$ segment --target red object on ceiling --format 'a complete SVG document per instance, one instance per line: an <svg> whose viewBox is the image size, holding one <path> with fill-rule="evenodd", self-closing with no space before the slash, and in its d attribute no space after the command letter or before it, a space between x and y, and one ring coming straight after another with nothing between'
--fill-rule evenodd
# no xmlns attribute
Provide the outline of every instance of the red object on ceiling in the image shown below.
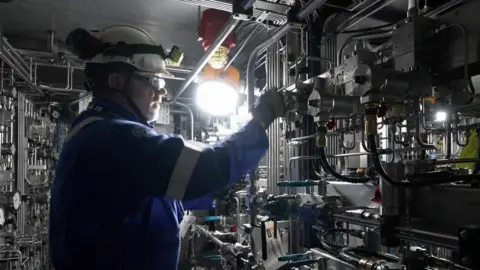
<svg viewBox="0 0 480 270"><path fill-rule="evenodd" d="M208 9L203 12L201 22L198 29L198 37L199 41L202 41L202 45L206 51L210 45L214 43L215 39L225 24L229 19L231 15L229 12L213 9ZM234 34L230 34L221 45L228 48L229 50L236 46L236 40Z"/></svg>

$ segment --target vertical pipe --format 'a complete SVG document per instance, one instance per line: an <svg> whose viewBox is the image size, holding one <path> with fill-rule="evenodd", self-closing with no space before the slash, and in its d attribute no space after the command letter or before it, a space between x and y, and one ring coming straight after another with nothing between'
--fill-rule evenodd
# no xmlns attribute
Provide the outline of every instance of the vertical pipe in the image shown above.
<svg viewBox="0 0 480 270"><path fill-rule="evenodd" d="M25 185L26 170L25 166L27 163L25 139L25 96L19 93L17 96L17 102L16 129L16 149L17 147L16 156L16 180L17 184L16 188L21 194L25 194ZM18 228L22 236L25 232L25 221L27 213L25 207L21 207L17 213Z"/></svg>
<svg viewBox="0 0 480 270"><path fill-rule="evenodd" d="M255 101L254 92L255 88L254 79L255 63L258 56L259 52L269 46L287 33L293 28L295 27L295 24L290 23L286 23L283 25L265 41L258 46L251 52L247 65L247 74L246 78L247 84L247 102L249 110L253 109Z"/></svg>
<svg viewBox="0 0 480 270"><path fill-rule="evenodd" d="M186 109L189 115L190 125L190 140L194 140L194 126L195 128L194 121L194 115L192 109L187 105L183 103L178 102L174 103Z"/></svg>

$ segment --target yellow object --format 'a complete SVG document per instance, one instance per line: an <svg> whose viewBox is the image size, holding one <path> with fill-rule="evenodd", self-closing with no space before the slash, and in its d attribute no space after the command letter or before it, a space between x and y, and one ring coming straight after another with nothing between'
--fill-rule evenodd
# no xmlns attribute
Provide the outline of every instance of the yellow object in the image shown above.
<svg viewBox="0 0 480 270"><path fill-rule="evenodd" d="M470 132L469 142L466 146L462 148L459 158L461 159L468 158L476 158L477 156L477 137L476 139L477 134L474 128ZM475 163L459 163L455 166L458 168L474 169L475 167Z"/></svg>
<svg viewBox="0 0 480 270"><path fill-rule="evenodd" d="M175 46L173 46L170 52L169 57L171 58L167 59L168 66L180 66L181 62L182 62L184 57L184 53L181 51L179 47Z"/></svg>
<svg viewBox="0 0 480 270"><path fill-rule="evenodd" d="M238 70L232 66L229 66L223 73L223 68L221 69L216 69L210 66L211 65L206 65L203 71L203 73L201 79L205 81L206 80L216 80L231 84L234 88L238 89L240 85L240 74Z"/></svg>
<svg viewBox="0 0 480 270"><path fill-rule="evenodd" d="M217 69L223 69L227 63L229 50L227 47L221 46L213 53L213 54L208 62L212 68Z"/></svg>

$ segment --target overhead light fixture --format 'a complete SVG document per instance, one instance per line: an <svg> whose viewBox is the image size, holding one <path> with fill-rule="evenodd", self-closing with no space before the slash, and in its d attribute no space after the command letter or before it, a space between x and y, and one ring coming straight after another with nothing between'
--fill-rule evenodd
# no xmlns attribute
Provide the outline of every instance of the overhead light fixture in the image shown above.
<svg viewBox="0 0 480 270"><path fill-rule="evenodd" d="M226 116L232 114L236 110L238 103L239 95L237 91L233 86L228 83L217 80L208 80L200 83L197 88L196 99L196 103L199 108L205 112L211 115L216 116Z"/></svg>
<svg viewBox="0 0 480 270"><path fill-rule="evenodd" d="M448 112L442 111L438 111L437 113L436 111L435 120L433 121L438 122L442 122L446 121L448 116L447 113Z"/></svg>

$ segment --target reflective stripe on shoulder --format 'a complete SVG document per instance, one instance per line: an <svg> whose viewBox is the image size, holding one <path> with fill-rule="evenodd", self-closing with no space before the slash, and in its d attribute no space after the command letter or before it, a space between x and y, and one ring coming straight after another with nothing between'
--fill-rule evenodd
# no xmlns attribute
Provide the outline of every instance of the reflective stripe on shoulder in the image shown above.
<svg viewBox="0 0 480 270"><path fill-rule="evenodd" d="M174 169L170 178L168 187L166 192L166 196L172 198L179 199L183 199L192 175L202 152L209 145L198 142L192 141L185 141L184 146L181 152L177 161Z"/></svg>
<svg viewBox="0 0 480 270"><path fill-rule="evenodd" d="M90 124L104 119L101 117L88 117L82 121L72 129L71 129L66 137L65 136L64 143L70 140L80 131L85 127Z"/></svg>

